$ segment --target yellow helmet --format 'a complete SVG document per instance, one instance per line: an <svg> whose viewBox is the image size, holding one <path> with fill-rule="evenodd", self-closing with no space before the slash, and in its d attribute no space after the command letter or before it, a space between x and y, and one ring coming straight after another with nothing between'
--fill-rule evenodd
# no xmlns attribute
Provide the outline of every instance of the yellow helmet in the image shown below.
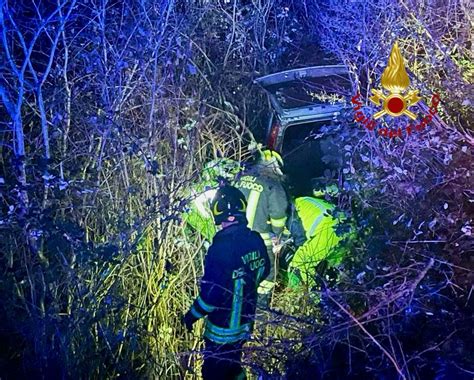
<svg viewBox="0 0 474 380"><path fill-rule="evenodd" d="M277 163L280 168L282 168L284 164L283 160L281 156L278 152L269 149L265 149L260 152L260 157L261 161L267 164L270 164Z"/></svg>

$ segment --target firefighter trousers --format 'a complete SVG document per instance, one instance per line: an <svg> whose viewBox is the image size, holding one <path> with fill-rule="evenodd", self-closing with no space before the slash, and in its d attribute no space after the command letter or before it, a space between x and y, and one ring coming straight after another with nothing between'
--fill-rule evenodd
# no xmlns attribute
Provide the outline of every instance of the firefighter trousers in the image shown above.
<svg viewBox="0 0 474 380"><path fill-rule="evenodd" d="M205 338L205 344L204 361L202 369L202 375L204 380L246 380L245 370L241 367L241 361L242 347L245 342L242 341L230 344L219 344Z"/></svg>
<svg viewBox="0 0 474 380"><path fill-rule="evenodd" d="M259 303L262 307L264 303L268 307L268 302L270 298L271 293L275 285L275 275L277 272L277 266L278 264L275 259L275 255L273 251L273 244L271 238L270 233L260 233L264 241L270 261L270 272L268 276L263 280L257 290L259 295L260 301ZM260 302L265 298L265 302Z"/></svg>

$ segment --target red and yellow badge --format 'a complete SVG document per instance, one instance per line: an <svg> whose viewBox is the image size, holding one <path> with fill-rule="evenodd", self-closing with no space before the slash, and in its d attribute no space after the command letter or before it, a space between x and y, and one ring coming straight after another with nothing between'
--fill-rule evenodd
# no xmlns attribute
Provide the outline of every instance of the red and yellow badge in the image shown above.
<svg viewBox="0 0 474 380"><path fill-rule="evenodd" d="M371 102L380 107L380 102L383 101L383 109L372 116L375 120L386 114L393 116L398 116L405 115L415 121L416 115L407 109L417 103L421 99L418 95L419 90L411 90L406 92L410 84L410 80L406 71L403 59L398 46L396 41L392 48L388 64L382 75L381 82L382 87L390 93L386 96L382 90L372 89L371 91L373 95L369 98Z"/></svg>
<svg viewBox="0 0 474 380"><path fill-rule="evenodd" d="M381 85L385 91L381 89L371 89L372 96L368 99L375 105L383 108L371 117L365 116L361 109L363 104L361 100L361 94L359 93L352 97L351 101L354 105L355 117L355 121L362 124L365 128L371 131L377 127L376 120L386 115L397 117L405 115L413 121L417 119L417 115L409 109L420 101L419 90L415 89L409 89L410 85L410 80L405 68L404 60L401 54L398 46L398 42L395 42L391 51L388 63L381 77ZM420 123L416 124L409 124L404 128L407 135L410 136L414 131L421 132L437 113L437 108L440 99L438 94L433 94L431 101L431 106L428 114L423 117ZM402 128L391 129L385 127L381 128L377 128L378 135L391 138L398 137L402 137Z"/></svg>

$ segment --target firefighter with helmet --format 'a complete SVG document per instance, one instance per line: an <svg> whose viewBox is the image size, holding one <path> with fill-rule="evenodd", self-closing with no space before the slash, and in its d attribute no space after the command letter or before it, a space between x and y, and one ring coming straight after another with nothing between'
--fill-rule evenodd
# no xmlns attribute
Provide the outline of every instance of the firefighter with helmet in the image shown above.
<svg viewBox="0 0 474 380"><path fill-rule="evenodd" d="M206 317L204 332L205 346L202 374L204 379L245 379L245 372L241 365L242 346L248 340L253 329L257 297L257 288L262 280L267 277L270 270L270 263L265 244L261 236L247 227L246 211L247 203L243 194L236 188L229 185L219 188L210 205L216 225L221 225L222 229L216 233L205 257L204 266L204 274L201 280L199 296L195 299L189 311L185 314L183 321L188 331L192 331L192 326L198 319Z"/></svg>
<svg viewBox="0 0 474 380"><path fill-rule="evenodd" d="M259 297L259 304L262 306L267 306L269 302L271 294L275 284L275 277L278 270L273 250L273 246L277 244L280 235L284 230L287 217L288 201L287 195L284 189L283 184L284 176L282 171L283 165L283 161L279 153L275 151L266 149L268 150L259 150L256 161L249 169L239 174L238 178L235 182L234 186L244 194L248 204L246 214L249 228L259 233L264 240L271 263L271 268L270 272L258 289Z"/></svg>
<svg viewBox="0 0 474 380"><path fill-rule="evenodd" d="M210 243L217 231L211 211L210 205L220 183L226 183L233 180L239 171L241 170L239 162L226 158L218 158L209 162L205 165L200 177L200 180L193 184L189 191L186 208L182 215L183 221L188 225L198 232Z"/></svg>

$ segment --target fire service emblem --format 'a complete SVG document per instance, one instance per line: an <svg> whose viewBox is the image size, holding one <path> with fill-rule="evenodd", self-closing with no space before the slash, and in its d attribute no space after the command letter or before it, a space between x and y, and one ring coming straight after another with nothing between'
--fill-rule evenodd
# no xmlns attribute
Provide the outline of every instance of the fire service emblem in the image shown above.
<svg viewBox="0 0 474 380"><path fill-rule="evenodd" d="M374 130L377 125L376 120L386 115L397 117L404 115L413 121L417 120L417 115L408 109L420 101L419 90L409 90L410 80L405 68L404 61L399 49L397 41L392 48L388 63L381 77L381 85L385 91L381 89L371 89L372 96L368 99L376 106L383 108L374 114L371 118L366 117L360 109L362 105L360 92L352 98L355 114L355 121L361 124L369 130ZM433 94L431 101L431 106L428 114L416 125L410 123L405 129L408 136L414 131L421 132L437 113L437 108L440 99L438 94ZM402 128L395 129L383 128L377 128L378 135L389 137L402 137Z"/></svg>
<svg viewBox="0 0 474 380"><path fill-rule="evenodd" d="M381 82L382 87L389 91L389 95L387 97L382 90L372 89L371 91L373 95L368 99L377 106L380 106L380 102L383 101L383 109L372 116L375 120L386 114L393 116L400 116L404 114L413 120L416 120L416 115L407 108L415 104L421 99L418 95L418 90L409 91L405 94L410 84L410 81L404 65L403 58L399 50L397 41L395 42L390 55L389 62L382 75Z"/></svg>

